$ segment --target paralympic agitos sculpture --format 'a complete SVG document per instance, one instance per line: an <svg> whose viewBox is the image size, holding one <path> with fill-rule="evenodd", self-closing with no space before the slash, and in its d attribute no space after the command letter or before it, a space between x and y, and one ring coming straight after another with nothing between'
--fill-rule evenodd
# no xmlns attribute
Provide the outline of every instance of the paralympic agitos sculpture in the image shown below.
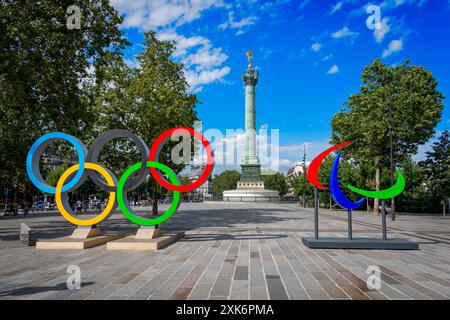
<svg viewBox="0 0 450 320"><path fill-rule="evenodd" d="M81 141L70 135L59 132L48 133L39 138L31 147L28 154L26 165L29 178L36 187L45 193L54 194L58 209L64 218L71 223L80 227L88 227L95 226L107 218L118 206L122 213L132 222L142 227L148 227L158 225L165 221L177 210L180 200L180 193L190 191L202 185L212 173L214 161L214 156L210 144L202 134L191 128L179 127L165 131L157 138L149 150L146 144L141 138L126 130L110 130L95 138L88 151ZM160 151L173 134L181 134L187 133L201 141L206 151L207 161L203 174L195 181L187 185L181 185L177 175L167 166L158 162ZM134 213L126 200L126 193L139 187L146 179L149 171L152 176L160 185L169 190L173 191L172 203L165 213L153 219L146 219L139 216ZM63 173L55 187L48 185L42 177L39 166L40 159L46 147L58 139L66 140L73 145L78 155L78 164L73 165ZM127 138L134 142L141 155L141 161L131 166L119 179L108 169L97 163L101 149L110 141L117 138ZM89 177L97 186L109 192L109 198L105 209L98 215L90 219L82 219L73 212L68 203L68 193L75 190L85 181ZM168 177L169 181L160 174L161 171Z"/></svg>
<svg viewBox="0 0 450 320"><path fill-rule="evenodd" d="M351 142L344 142L328 149L317 156L311 163L307 172L307 179L315 188L315 236L302 238L303 243L307 246L313 248L344 248L367 249L418 249L418 244L402 239L387 239L386 224L386 220L383 201L382 224L383 239L365 238L353 239L352 232L352 210L357 208L363 204L366 199L362 197L359 201L354 202L347 198L341 188L340 183L355 193L368 197L379 199L388 199L393 198L402 193L405 187L405 181L402 172L396 169L397 181L391 188L378 191L374 191L364 190L353 186L343 181L339 181L338 174L341 153L338 153L333 162L330 174L329 188L321 184L318 179L318 172L322 162L328 155L337 150L351 144ZM348 238L319 238L318 229L318 189L329 190L335 202L348 211Z"/></svg>

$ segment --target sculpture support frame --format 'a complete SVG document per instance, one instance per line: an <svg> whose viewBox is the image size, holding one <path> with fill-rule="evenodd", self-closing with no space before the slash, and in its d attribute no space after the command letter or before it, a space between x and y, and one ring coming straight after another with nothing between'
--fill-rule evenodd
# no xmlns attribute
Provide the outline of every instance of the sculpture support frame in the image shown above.
<svg viewBox="0 0 450 320"><path fill-rule="evenodd" d="M313 249L353 249L386 250L419 250L419 246L417 243L404 239L388 239L387 235L385 203L383 199L382 204L382 238L353 238L352 217L352 209L348 210L347 215L348 237L319 237L319 221L318 214L319 210L318 189L314 188L314 237L302 237L302 243L307 247Z"/></svg>

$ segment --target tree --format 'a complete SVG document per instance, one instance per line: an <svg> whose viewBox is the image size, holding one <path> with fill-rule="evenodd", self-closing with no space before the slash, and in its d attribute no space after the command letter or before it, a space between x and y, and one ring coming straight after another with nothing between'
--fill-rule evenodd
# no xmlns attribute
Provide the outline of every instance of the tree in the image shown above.
<svg viewBox="0 0 450 320"><path fill-rule="evenodd" d="M115 65L109 72L111 81L108 86L104 87L101 95L96 104L100 115L98 126L99 132L115 128L119 128L129 130L142 138L148 146L152 145L155 139L166 130L176 127L193 127L196 120L198 120L195 108L198 101L197 96L190 91L184 73L184 65L170 60L175 48L174 43L157 39L156 33L152 31L144 34L144 51L137 56L139 66L135 68L129 68L124 65ZM116 171L123 171L139 159L135 149L126 141L117 141L105 151L103 160ZM169 141L162 150L158 161L169 166L176 173L180 173L188 163L174 164L171 160L171 151L176 142ZM152 179L149 179L149 189L153 199L153 213L157 214L158 198L167 192ZM121 158L135 156L131 163ZM194 148L191 148L191 157L194 153Z"/></svg>
<svg viewBox="0 0 450 320"><path fill-rule="evenodd" d="M306 207L306 200L313 196L314 189L312 186L308 181L303 173L298 173L300 174L295 174L288 180L288 184L290 188L293 188L295 197L300 198L302 198L304 204L305 204ZM303 199L304 195L307 199Z"/></svg>
<svg viewBox="0 0 450 320"><path fill-rule="evenodd" d="M224 190L232 190L236 189L238 181L240 180L240 173L235 170L231 171L225 171L218 175L215 175L213 179L213 194L216 196L222 196Z"/></svg>
<svg viewBox="0 0 450 320"><path fill-rule="evenodd" d="M444 96L436 88L438 84L431 72L420 66L411 66L409 61L397 66L388 66L377 59L369 66L365 67L362 76L361 92L351 95L346 103L347 107L343 109L334 116L331 123L333 133L330 141L334 144L351 140L352 144L341 150L347 159L352 158L354 162L375 167L375 189L380 191L382 167L390 167L391 144L394 167L400 164L406 159L417 152L418 146L424 143L433 136L435 127L440 120L442 113ZM375 214L379 214L379 201L374 199ZM394 180L391 175L391 185Z"/></svg>
<svg viewBox="0 0 450 320"><path fill-rule="evenodd" d="M0 105L0 184L18 190L26 190L30 184L26 173L25 164L27 153L32 143L41 135L50 131L63 131L76 136L82 140L89 136L95 120L92 108L97 86L104 82L104 69L121 59L121 51L127 43L118 27L123 20L107 0L76 1L81 11L81 29L68 29L66 25L68 17L66 10L74 1L62 0L18 1L9 0L0 2Z"/></svg>
<svg viewBox="0 0 450 320"><path fill-rule="evenodd" d="M425 173L423 168L418 163L414 161L411 158L404 160L401 166L401 169L405 177L405 188L401 195L400 194L396 200L396 206L400 205L404 211L414 212L416 205L419 201L421 203L428 202L425 198L426 198L427 194L426 190L423 185L425 181Z"/></svg>
<svg viewBox="0 0 450 320"><path fill-rule="evenodd" d="M450 133L447 129L441 135L437 142L433 143L432 151L427 152L427 159L419 164L424 168L427 180L427 184L435 198L442 202L443 206L443 213L445 216L447 202L450 201Z"/></svg>
<svg viewBox="0 0 450 320"><path fill-rule="evenodd" d="M279 191L280 196L282 196L286 194L288 189L288 185L287 185L285 176L281 173L278 172L272 175L264 175L262 176L264 183L265 190L266 189L275 190Z"/></svg>

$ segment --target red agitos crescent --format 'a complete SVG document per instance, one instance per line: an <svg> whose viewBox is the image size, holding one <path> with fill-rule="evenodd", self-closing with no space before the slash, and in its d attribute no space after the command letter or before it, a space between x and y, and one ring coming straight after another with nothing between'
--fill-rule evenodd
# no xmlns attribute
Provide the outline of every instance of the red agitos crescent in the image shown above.
<svg viewBox="0 0 450 320"><path fill-rule="evenodd" d="M310 184L320 189L324 189L325 190L329 189L329 188L321 184L318 179L318 172L322 162L330 153L334 151L350 144L352 143L350 142L344 142L340 144L339 144L328 149L321 153L315 158L313 160L308 168L306 177Z"/></svg>

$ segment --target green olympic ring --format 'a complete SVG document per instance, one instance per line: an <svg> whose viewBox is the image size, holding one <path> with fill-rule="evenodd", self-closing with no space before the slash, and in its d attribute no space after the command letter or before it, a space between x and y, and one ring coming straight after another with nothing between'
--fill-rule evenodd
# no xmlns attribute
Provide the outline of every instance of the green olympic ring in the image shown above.
<svg viewBox="0 0 450 320"><path fill-rule="evenodd" d="M127 218L131 221L141 226L154 226L160 224L168 219L177 209L179 205L180 201L180 192L174 190L172 202L170 206L166 212L160 216L156 218L150 219L146 219L135 215L130 208L127 201L123 200L126 198L126 193L124 190L125 183L130 175L141 168L142 166L141 162L139 162L127 169L120 179L118 183L117 190L117 197L118 205L120 209ZM165 173L168 177L171 183L179 187L180 183L175 173L168 167L158 162L148 161L146 165L148 169L149 168L155 168Z"/></svg>
<svg viewBox="0 0 450 320"><path fill-rule="evenodd" d="M351 185L346 182L340 181L343 185L352 191L359 194L370 198L383 199L388 199L393 198L400 194L404 190L405 186L405 181L404 177L402 173L399 169L396 169L397 180L395 184L391 187L387 189L378 191L372 191L360 189Z"/></svg>

